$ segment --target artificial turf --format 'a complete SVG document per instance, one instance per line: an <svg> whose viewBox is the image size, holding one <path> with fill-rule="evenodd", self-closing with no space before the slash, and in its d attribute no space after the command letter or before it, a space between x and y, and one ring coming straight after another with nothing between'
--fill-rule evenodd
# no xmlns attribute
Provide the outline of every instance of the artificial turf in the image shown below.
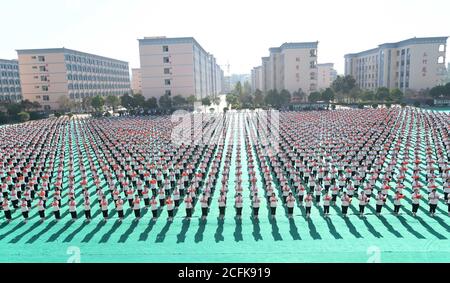
<svg viewBox="0 0 450 283"><path fill-rule="evenodd" d="M367 207L367 218L360 218L356 204L351 205L348 219L342 218L339 206L331 207L329 219L322 217L322 206L313 206L310 220L305 219L304 207L295 206L293 219L288 219L282 206L277 207L276 220L269 219L268 203L261 201L260 221L252 220L248 188L247 159L244 142L244 120L242 116L238 119L240 126L235 128L234 142L240 134L244 196L243 220L236 220L232 203L227 203L227 213L224 220L218 220L217 189L214 194L207 221L200 220L201 210L197 204L191 221L185 221L184 203L177 211L173 222L166 221L167 211L163 210L156 222L151 221L151 212L144 209L142 219L135 223L132 211L128 209L124 220L120 224L114 211L110 212L111 219L104 223L98 206L93 205L93 221L86 224L81 216L76 222L71 222L69 213L62 209L62 220L56 223L51 216L42 225L34 209L28 223L23 223L19 210L13 213L13 221L9 224L4 221L3 212L0 217L0 262L65 262L71 258L73 249L80 249L80 262L365 262L370 261L393 262L450 262L450 223L446 205L440 201L436 217L428 216L426 200L422 201L418 216L414 218L410 213L410 202L405 200L400 217L393 215L392 199L388 200L382 216L376 216L373 203ZM235 167L231 167L229 175L229 194L234 195ZM236 150L234 145L231 164L235 164ZM257 184L260 189L260 195L264 195L260 178ZM408 173L408 181L411 181L412 168ZM254 167L259 177L260 168ZM76 198L81 201L81 193ZM65 151L73 150L66 146ZM78 157L75 150L75 163ZM51 215L51 208L46 214ZM229 129L228 135L234 133ZM87 160L84 165L89 168ZM79 207L80 216L83 210ZM81 176L77 175L76 182Z"/></svg>

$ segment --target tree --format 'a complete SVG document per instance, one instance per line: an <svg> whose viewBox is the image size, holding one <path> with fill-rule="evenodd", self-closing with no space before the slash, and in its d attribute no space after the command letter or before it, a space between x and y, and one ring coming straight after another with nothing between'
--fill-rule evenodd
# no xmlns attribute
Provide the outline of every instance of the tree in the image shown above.
<svg viewBox="0 0 450 283"><path fill-rule="evenodd" d="M10 117L14 117L18 115L17 114L23 111L22 105L19 103L10 103L6 105L7 112Z"/></svg>
<svg viewBox="0 0 450 283"><path fill-rule="evenodd" d="M120 98L114 95L110 95L106 97L106 105L113 108L113 111L117 110L116 109L120 104Z"/></svg>
<svg viewBox="0 0 450 283"><path fill-rule="evenodd" d="M157 99L155 97L151 97L149 98L145 101L145 105L144 108L147 109L154 109L158 108L158 106Z"/></svg>
<svg viewBox="0 0 450 283"><path fill-rule="evenodd" d="M396 88L391 90L390 91L389 96L390 100L397 102L399 102L403 99L404 95L402 91L400 89Z"/></svg>
<svg viewBox="0 0 450 283"><path fill-rule="evenodd" d="M342 93L344 98L347 98L350 92L356 85L356 81L352 76L348 75L344 76L337 76L337 78L333 81L332 86L332 87L335 92L339 92Z"/></svg>
<svg viewBox="0 0 450 283"><path fill-rule="evenodd" d="M351 89L348 95L352 102L356 102L356 101L361 99L363 94L361 90L357 87L355 87Z"/></svg>
<svg viewBox="0 0 450 283"><path fill-rule="evenodd" d="M311 102L316 102L321 100L321 93L316 91L311 93L310 94L308 98L308 101Z"/></svg>
<svg viewBox="0 0 450 283"><path fill-rule="evenodd" d="M186 104L187 102L187 101L184 97L180 95L175 95L177 96L172 97L172 101L174 106L182 106Z"/></svg>
<svg viewBox="0 0 450 283"><path fill-rule="evenodd" d="M305 92L300 88L297 90L299 91L295 91L292 96L293 96L294 99L301 102L305 101L307 96Z"/></svg>
<svg viewBox="0 0 450 283"><path fill-rule="evenodd" d="M93 97L84 97L82 100L82 108L86 111L90 109L91 108L92 98Z"/></svg>
<svg viewBox="0 0 450 283"><path fill-rule="evenodd" d="M127 94L126 94L121 97L121 102L122 106L129 110L137 108L136 107L136 100L135 102L134 96L131 96Z"/></svg>
<svg viewBox="0 0 450 283"><path fill-rule="evenodd" d="M445 87L445 96L448 98L450 98L450 82L446 84ZM447 71L450 72L450 70Z"/></svg>
<svg viewBox="0 0 450 283"><path fill-rule="evenodd" d="M280 105L280 97L277 91L278 90L269 90L265 98L265 103L270 106L277 107L281 106Z"/></svg>
<svg viewBox="0 0 450 283"><path fill-rule="evenodd" d="M195 95L191 95L187 97L187 101L188 103L193 105L197 100L197 99Z"/></svg>
<svg viewBox="0 0 450 283"><path fill-rule="evenodd" d="M218 95L214 95L216 96L213 96L212 101L213 104L218 105L219 105L221 100L219 96Z"/></svg>
<svg viewBox="0 0 450 283"><path fill-rule="evenodd" d="M97 111L99 112L102 111L103 107L105 103L105 99L101 96L98 95L94 97L91 102L91 106Z"/></svg>
<svg viewBox="0 0 450 283"><path fill-rule="evenodd" d="M159 105L161 108L166 110L171 108L172 106L172 100L171 98L167 93L159 98Z"/></svg>
<svg viewBox="0 0 450 283"><path fill-rule="evenodd" d="M20 103L22 107L25 111L28 111L34 108L34 103L27 99L23 100Z"/></svg>
<svg viewBox="0 0 450 283"><path fill-rule="evenodd" d="M361 95L362 100L365 101L370 101L375 100L375 93L371 90L365 90Z"/></svg>
<svg viewBox="0 0 450 283"><path fill-rule="evenodd" d="M246 94L251 94L251 86L249 82L247 81L245 81L243 85L242 92Z"/></svg>
<svg viewBox="0 0 450 283"><path fill-rule="evenodd" d="M388 99L390 94L389 89L385 87L381 87L377 89L375 94L375 98L380 101L384 101Z"/></svg>
<svg viewBox="0 0 450 283"><path fill-rule="evenodd" d="M141 109L145 107L145 97L141 94L137 94L133 95L134 102L135 104L135 108L141 108Z"/></svg>
<svg viewBox="0 0 450 283"><path fill-rule="evenodd" d="M28 121L30 118L30 116L28 112L21 111L23 112L20 112L17 114L19 119L19 121L24 122Z"/></svg>
<svg viewBox="0 0 450 283"><path fill-rule="evenodd" d="M61 96L58 100L58 104L60 109L64 111L70 111L70 110L72 106L72 102L68 97L64 95L65 96Z"/></svg>
<svg viewBox="0 0 450 283"><path fill-rule="evenodd" d="M286 105L290 103L291 99L291 95L289 91L285 89L281 90L279 97L280 95L280 104L282 105Z"/></svg>
<svg viewBox="0 0 450 283"><path fill-rule="evenodd" d="M203 106L209 106L211 105L211 101L209 97L204 97L201 101Z"/></svg>
<svg viewBox="0 0 450 283"><path fill-rule="evenodd" d="M233 93L230 93L226 95L226 101L228 105L237 105L239 103L238 96Z"/></svg>
<svg viewBox="0 0 450 283"><path fill-rule="evenodd" d="M440 97L441 96L445 96L446 93L448 88L446 88L448 87L443 85L439 85L430 89L429 93L429 97L430 96L435 99Z"/></svg>
<svg viewBox="0 0 450 283"><path fill-rule="evenodd" d="M239 97L241 96L243 91L242 90L242 86L240 81L238 81L235 86L233 92L233 93Z"/></svg>
<svg viewBox="0 0 450 283"><path fill-rule="evenodd" d="M8 115L7 117L6 113L0 111L0 124L4 124L8 122Z"/></svg>
<svg viewBox="0 0 450 283"><path fill-rule="evenodd" d="M256 89L253 100L255 107L259 107L264 105L264 96L261 90L257 89Z"/></svg>
<svg viewBox="0 0 450 283"><path fill-rule="evenodd" d="M335 96L335 94L332 88L326 88L321 94L321 99L327 102L333 101Z"/></svg>
<svg viewBox="0 0 450 283"><path fill-rule="evenodd" d="M253 96L250 94L246 93L242 93L242 94L239 98L240 105L245 108L248 108L253 106Z"/></svg>

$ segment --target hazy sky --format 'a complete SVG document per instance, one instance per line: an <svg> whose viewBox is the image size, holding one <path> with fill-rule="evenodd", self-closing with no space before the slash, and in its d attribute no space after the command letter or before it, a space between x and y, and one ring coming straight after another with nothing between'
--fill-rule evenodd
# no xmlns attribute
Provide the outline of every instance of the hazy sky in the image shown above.
<svg viewBox="0 0 450 283"><path fill-rule="evenodd" d="M251 68L261 64L261 56L268 56L268 48L278 46L285 42L319 41L318 59L319 63L333 62L339 73L344 73L344 54L373 48L382 43L398 41L412 37L441 36L450 36L450 0L367 0L363 1L349 0L334 1L318 0L301 1L297 0L225 0L30 0L0 0L1 16L0 58L9 59L17 57L15 49L64 47L128 61L131 67L139 67L138 39L147 36L161 36L176 37L193 36L209 52L214 54L225 71L228 61L232 73L249 73Z"/></svg>

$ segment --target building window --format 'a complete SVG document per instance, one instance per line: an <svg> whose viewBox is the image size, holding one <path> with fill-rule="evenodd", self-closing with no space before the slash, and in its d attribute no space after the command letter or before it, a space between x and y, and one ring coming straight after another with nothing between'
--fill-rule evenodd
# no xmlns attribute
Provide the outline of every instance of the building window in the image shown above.
<svg viewBox="0 0 450 283"><path fill-rule="evenodd" d="M444 62L444 56L439 56L438 59L438 64L443 64Z"/></svg>
<svg viewBox="0 0 450 283"><path fill-rule="evenodd" d="M37 69L37 66L32 66L32 69Z"/></svg>
<svg viewBox="0 0 450 283"><path fill-rule="evenodd" d="M36 59L36 56L31 56L31 59Z"/></svg>
<svg viewBox="0 0 450 283"><path fill-rule="evenodd" d="M38 61L41 62L45 62L45 57L43 56L38 56Z"/></svg>
<svg viewBox="0 0 450 283"><path fill-rule="evenodd" d="M169 57L163 57L163 62L165 63L169 63Z"/></svg>
<svg viewBox="0 0 450 283"><path fill-rule="evenodd" d="M423 64L427 64L427 60L425 58L423 61Z"/></svg>
<svg viewBox="0 0 450 283"><path fill-rule="evenodd" d="M164 74L170 74L170 68L164 68Z"/></svg>
<svg viewBox="0 0 450 283"><path fill-rule="evenodd" d="M43 95L42 98L44 101L49 101L49 96L47 95Z"/></svg>
<svg viewBox="0 0 450 283"><path fill-rule="evenodd" d="M315 61L311 61L310 64L310 68L315 68L316 66L316 62Z"/></svg>
<svg viewBox="0 0 450 283"><path fill-rule="evenodd" d="M42 86L42 91L48 91L48 86Z"/></svg>
<svg viewBox="0 0 450 283"><path fill-rule="evenodd" d="M299 70L299 65L296 65L296 70Z"/></svg>
<svg viewBox="0 0 450 283"><path fill-rule="evenodd" d="M166 45L164 45L163 48L163 52L168 52L169 51L169 47Z"/></svg>
<svg viewBox="0 0 450 283"><path fill-rule="evenodd" d="M44 66L39 66L39 70L43 72L47 71L47 68Z"/></svg>
<svg viewBox="0 0 450 283"><path fill-rule="evenodd" d="M165 95L171 96L171 90L165 90Z"/></svg>
<svg viewBox="0 0 450 283"><path fill-rule="evenodd" d="M171 81L172 80L168 79L163 80L165 81L165 85L171 85Z"/></svg>
<svg viewBox="0 0 450 283"><path fill-rule="evenodd" d="M310 57L316 57L316 49L311 49L310 52Z"/></svg>
<svg viewBox="0 0 450 283"><path fill-rule="evenodd" d="M300 58L298 57L296 57L296 62L300 62Z"/></svg>
<svg viewBox="0 0 450 283"><path fill-rule="evenodd" d="M44 110L49 110L52 108L48 105L44 105Z"/></svg>
<svg viewBox="0 0 450 283"><path fill-rule="evenodd" d="M439 45L439 50L438 48L439 52L444 52L445 50L445 46L446 45L443 44Z"/></svg>
<svg viewBox="0 0 450 283"><path fill-rule="evenodd" d="M41 81L47 81L47 77L45 76L41 76Z"/></svg>

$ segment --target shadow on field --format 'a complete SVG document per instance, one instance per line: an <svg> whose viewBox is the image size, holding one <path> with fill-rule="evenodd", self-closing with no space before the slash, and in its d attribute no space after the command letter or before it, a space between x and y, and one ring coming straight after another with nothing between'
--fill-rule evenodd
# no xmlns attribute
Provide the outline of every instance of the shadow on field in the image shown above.
<svg viewBox="0 0 450 283"><path fill-rule="evenodd" d="M218 219L217 222L218 225L214 236L215 238L216 243L221 242L219 241L224 241L223 233L223 229L224 221L223 219Z"/></svg>
<svg viewBox="0 0 450 283"><path fill-rule="evenodd" d="M132 233L137 226L139 222L140 221L133 220L133 221L129 228L120 236L119 243L124 243Z"/></svg>
<svg viewBox="0 0 450 283"><path fill-rule="evenodd" d="M260 228L259 221L258 219L254 219L252 216L251 218L253 226L253 230L252 234L253 236L255 241L262 240L263 240L262 236L260 232Z"/></svg>
<svg viewBox="0 0 450 283"><path fill-rule="evenodd" d="M87 234L86 235L83 239L82 242L85 243L89 242L95 235L97 232L101 230L101 228L105 226L106 222L102 220L100 220L100 221L92 231Z"/></svg>
<svg viewBox="0 0 450 283"><path fill-rule="evenodd" d="M196 243L203 241L203 235L207 221L208 220L205 220L199 219L199 227L196 233L194 238Z"/></svg>
<svg viewBox="0 0 450 283"><path fill-rule="evenodd" d="M40 221L38 221L34 223L33 226L30 227L22 233L18 235L9 241L9 243L16 243L20 241L23 237L38 227L42 224Z"/></svg>
<svg viewBox="0 0 450 283"><path fill-rule="evenodd" d="M47 241L48 242L52 242L56 240L57 240L57 238L73 224L73 221L69 220L61 229L56 232L51 236L49 238Z"/></svg>
<svg viewBox="0 0 450 283"><path fill-rule="evenodd" d="M151 220L150 222L144 231L140 234L139 241L146 241L148 239L148 235L154 226L156 222L156 221Z"/></svg>
<svg viewBox="0 0 450 283"><path fill-rule="evenodd" d="M100 240L99 243L106 243L114 232L121 226L122 222L118 221L116 221L109 231L104 234Z"/></svg>
<svg viewBox="0 0 450 283"><path fill-rule="evenodd" d="M55 226L56 222L57 221L51 221L47 226L38 233L31 237L26 243L33 243L37 240L38 240L40 236L41 236L47 232L54 226Z"/></svg>
<svg viewBox="0 0 450 283"><path fill-rule="evenodd" d="M301 240L301 237L299 233L298 234L298 229L295 223L294 219L290 218L289 219L290 229L290 233L294 241L295 240Z"/></svg>
<svg viewBox="0 0 450 283"><path fill-rule="evenodd" d="M165 237L169 229L173 222L171 221L167 221L165 225L161 231L157 235L155 242L159 243L164 242Z"/></svg>
<svg viewBox="0 0 450 283"><path fill-rule="evenodd" d="M190 222L189 220L183 219L183 223L182 228L180 232L177 236L177 243L183 243L185 240L187 231L189 230Z"/></svg>

